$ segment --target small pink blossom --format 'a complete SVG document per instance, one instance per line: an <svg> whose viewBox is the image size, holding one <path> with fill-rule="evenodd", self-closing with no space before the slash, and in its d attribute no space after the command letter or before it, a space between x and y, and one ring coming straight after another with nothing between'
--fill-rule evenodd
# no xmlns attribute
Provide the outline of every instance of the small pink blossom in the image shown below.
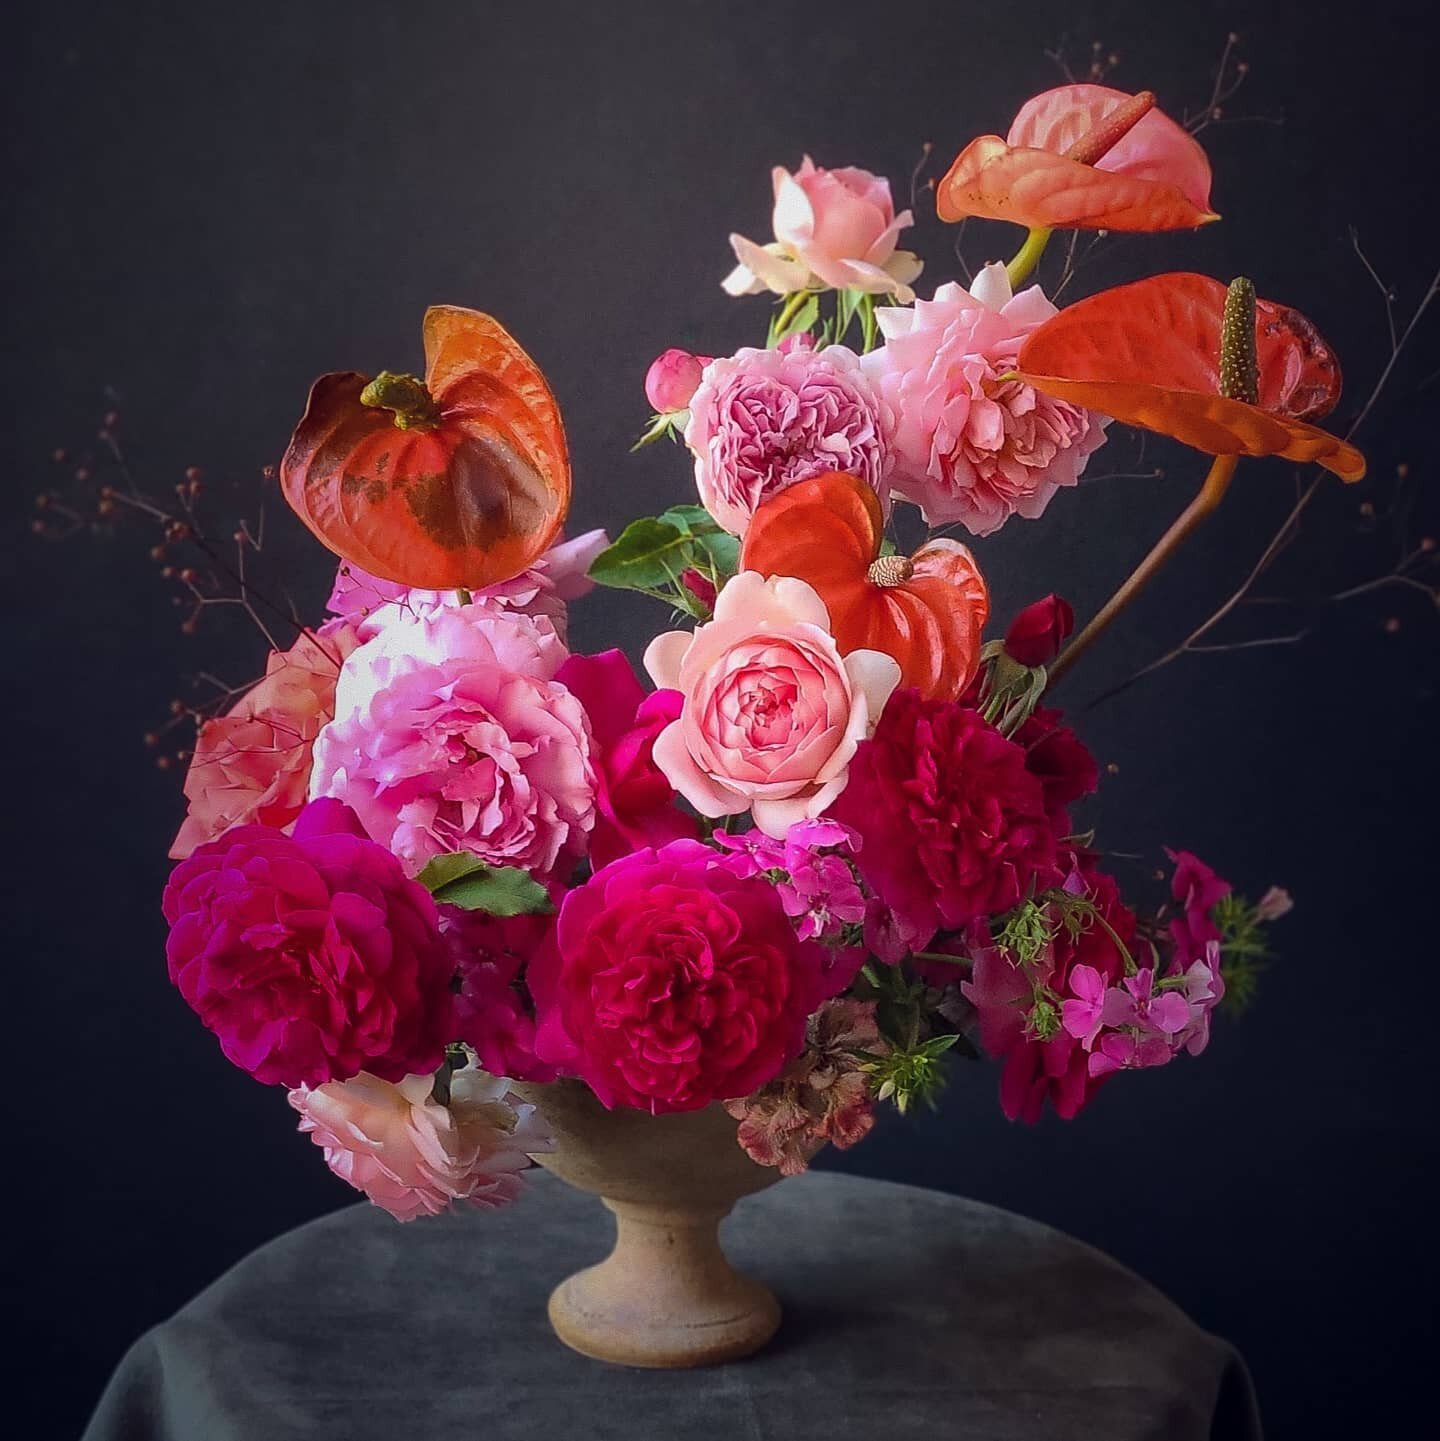
<svg viewBox="0 0 1440 1441"><path fill-rule="evenodd" d="M1037 519L1059 488L1075 485L1091 454L1104 442L1107 419L1045 395L1006 374L1013 370L1022 340L1058 311L1035 286L1013 296L1002 264L986 266L969 291L952 282L939 287L931 301L917 301L913 308L881 308L876 315L887 343L863 359L864 367L896 417L894 494L917 505L932 527L958 522L978 536L994 533L1012 514Z"/></svg>
<svg viewBox="0 0 1440 1441"><path fill-rule="evenodd" d="M652 363L645 378L645 391L648 402L657 414L672 414L686 410L701 379L702 371L712 358L698 356L679 348L670 348L661 353Z"/></svg>
<svg viewBox="0 0 1440 1441"><path fill-rule="evenodd" d="M1265 923L1272 923L1290 913L1294 907L1293 899L1288 891L1278 886L1271 886L1262 895L1256 904L1254 912L1256 920Z"/></svg>
<svg viewBox="0 0 1440 1441"><path fill-rule="evenodd" d="M884 504L891 461L889 434L895 419L865 375L858 357L846 347L834 345L819 349L763 350L747 348L709 363L692 398L684 438L694 457L696 482L701 501L720 525L736 535L742 535L757 505L797 482L834 470L850 473L874 489Z"/></svg>
<svg viewBox="0 0 1440 1441"><path fill-rule="evenodd" d="M333 721L317 737L311 795L338 797L355 809L370 836L393 851L415 875L437 854L468 852L491 864L523 868L544 880L582 856L594 818L596 783L588 722L579 700L552 678L565 654L549 625L481 603L396 618L350 656L341 672Z"/></svg>
<svg viewBox="0 0 1440 1441"><path fill-rule="evenodd" d="M434 1077L415 1074L393 1084L364 1072L348 1081L290 1091L289 1103L301 1116L299 1128L322 1148L331 1170L401 1222L441 1213L457 1202L484 1209L500 1207L520 1195L530 1155L554 1149L534 1108L510 1093L507 1081L469 1066L452 1074L448 1104L433 1099Z"/></svg>
<svg viewBox="0 0 1440 1441"><path fill-rule="evenodd" d="M1213 918L1214 907L1231 892L1232 886L1192 853L1167 849L1167 854L1176 865L1171 884L1172 895L1181 909L1168 926L1175 947L1177 959L1182 966L1204 956L1209 945L1221 939L1221 933Z"/></svg>
<svg viewBox="0 0 1440 1441"><path fill-rule="evenodd" d="M857 650L842 658L829 631L829 614L816 592L802 581L746 571L733 578L719 594L713 620L691 631L659 635L646 650L645 665L658 687L680 691L685 700L679 718L664 729L654 744L654 760L673 786L703 815L713 819L750 810L760 830L781 839L793 824L819 815L845 787L850 759L873 728L900 675L894 659L875 651Z"/></svg>
<svg viewBox="0 0 1440 1441"><path fill-rule="evenodd" d="M856 166L830 170L815 166L808 154L793 174L778 166L772 171L774 242L761 246L735 233L729 237L739 263L722 284L729 294L738 295L769 291L778 294L825 288L891 295L904 304L914 296L910 286L923 268L915 254L895 248L900 232L914 222L909 209L896 215L888 181Z"/></svg>
<svg viewBox="0 0 1440 1441"><path fill-rule="evenodd" d="M802 822L791 827L782 840L756 829L735 836L718 830L712 839L728 854L722 864L739 876L761 875L773 884L800 940L817 940L825 949L824 973L827 997L840 994L850 985L867 955L861 929L870 911L870 899L861 885L851 857L859 839L848 827L823 819Z"/></svg>

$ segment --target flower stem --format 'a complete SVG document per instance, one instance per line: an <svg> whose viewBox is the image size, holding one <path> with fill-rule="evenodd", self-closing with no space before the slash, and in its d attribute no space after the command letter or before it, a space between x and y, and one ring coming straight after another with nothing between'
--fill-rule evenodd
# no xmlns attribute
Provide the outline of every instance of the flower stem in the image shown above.
<svg viewBox="0 0 1440 1441"><path fill-rule="evenodd" d="M1059 657L1049 672L1051 684L1059 680L1078 658L1127 606L1191 533L1221 503L1233 477L1239 456L1221 455L1214 458L1204 483L1195 497L1136 568Z"/></svg>
<svg viewBox="0 0 1440 1441"><path fill-rule="evenodd" d="M1021 247L1006 265L1007 276L1013 290L1030 276L1041 258L1053 233L1051 229L1042 227L1032 227Z"/></svg>
<svg viewBox="0 0 1440 1441"><path fill-rule="evenodd" d="M771 322L769 346L773 347L785 334L787 328L803 306L809 297L809 292L803 289L789 295L779 313Z"/></svg>

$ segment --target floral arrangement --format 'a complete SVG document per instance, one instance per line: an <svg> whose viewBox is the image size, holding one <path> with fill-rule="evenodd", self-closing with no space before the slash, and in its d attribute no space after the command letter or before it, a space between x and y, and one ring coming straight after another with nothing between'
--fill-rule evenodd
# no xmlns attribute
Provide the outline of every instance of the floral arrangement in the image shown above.
<svg viewBox="0 0 1440 1441"><path fill-rule="evenodd" d="M1340 366L1312 323L1244 281L1161 273L1057 307L1030 278L1054 232L1164 232L1214 223L1205 150L1151 95L1071 83L1027 101L1007 131L968 144L934 190L940 222L982 217L1025 227L1014 257L916 295L922 272L888 182L859 168L774 170L773 239L734 237L730 295L774 297L765 343L716 357L669 349L648 370L649 441L671 436L693 461L694 497L622 530L562 540L571 480L560 411L539 368L493 318L442 305L424 317L425 373L331 374L317 381L277 476L288 504L339 561L328 617L272 649L262 680L199 726L165 902L170 977L234 1063L287 1096L334 1171L400 1219L511 1200L547 1135L519 1087L577 1077L605 1104L661 1113L724 1104L755 1161L796 1173L824 1143L848 1147L870 1131L878 1104L933 1101L956 1055L994 1057L1007 1117L1075 1116L1112 1077L1204 1051L1217 1006L1247 997L1286 893L1246 900L1196 856L1175 850L1159 903L1127 899L1080 811L1101 771L1048 690L1223 496L1242 457L1282 456L1354 481L1365 469L1354 446L1316 426L1340 395ZM990 595L971 540L1042 516L1060 490L1075 488L1118 422L1177 438L1211 459L1199 492L1115 596L1076 636L1067 602L1047 594L987 639ZM567 607L598 584L657 597L683 621L650 640L639 672L619 650L577 655L567 646Z"/></svg>

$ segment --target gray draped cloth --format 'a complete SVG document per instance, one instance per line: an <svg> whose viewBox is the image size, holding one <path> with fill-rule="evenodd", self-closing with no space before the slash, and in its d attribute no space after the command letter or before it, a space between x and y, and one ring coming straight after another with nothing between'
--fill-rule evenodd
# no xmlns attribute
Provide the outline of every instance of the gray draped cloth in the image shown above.
<svg viewBox="0 0 1440 1441"><path fill-rule="evenodd" d="M759 1441L907 1436L1003 1441L1114 1441L1260 1437L1254 1394L1241 1360L1227 1344L1195 1327L1172 1303L1110 1258L1047 1227L980 1203L901 1185L813 1171L741 1202L724 1227L727 1251L736 1265L768 1281L786 1308L781 1332L766 1350L743 1362L683 1373L615 1368L568 1351L549 1332L544 1301L555 1282L609 1250L612 1220L597 1201L537 1172L532 1192L502 1213L468 1212L402 1226L371 1206L350 1207L301 1227L260 1248L133 1346L116 1371L86 1432L86 1441L362 1441L559 1438L569 1441Z"/></svg>

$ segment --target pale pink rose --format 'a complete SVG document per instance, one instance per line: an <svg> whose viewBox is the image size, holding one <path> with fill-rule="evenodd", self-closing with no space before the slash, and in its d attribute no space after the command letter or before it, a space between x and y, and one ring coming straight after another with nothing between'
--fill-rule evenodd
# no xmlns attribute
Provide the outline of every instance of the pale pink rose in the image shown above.
<svg viewBox="0 0 1440 1441"><path fill-rule="evenodd" d="M562 642L566 635L568 602L580 598L594 588L587 571L597 555L609 545L609 537L602 528L552 546L534 564L511 579L471 592L471 603L491 602L494 607L550 621ZM412 588L376 577L350 562L339 563L327 610L359 627L362 638L369 640L388 619L404 613L425 614L463 602L456 590L437 591Z"/></svg>
<svg viewBox="0 0 1440 1441"><path fill-rule="evenodd" d="M316 738L311 794L342 799L355 810L369 835L395 853L413 875L438 853L468 852L493 865L521 867L544 879L582 856L594 818L595 779L588 722L581 703L552 677L567 655L549 623L481 603L401 616L387 624L345 661L336 694L334 719Z"/></svg>
<svg viewBox="0 0 1440 1441"><path fill-rule="evenodd" d="M731 295L752 294L767 290L780 294L826 287L894 296L902 304L914 298L910 285L923 268L915 254L895 249L899 233L914 222L909 209L896 215L888 181L863 169L848 167L832 170L817 167L807 155L793 174L778 166L772 172L774 242L761 246L735 233L729 237L739 263L722 284Z"/></svg>
<svg viewBox="0 0 1440 1441"><path fill-rule="evenodd" d="M885 504L891 459L892 415L864 374L859 357L841 345L820 349L763 350L747 348L709 363L691 400L685 440L695 459L695 475L701 501L718 523L733 534L742 535L758 503L793 484L832 470L849 472L874 488Z"/></svg>
<svg viewBox="0 0 1440 1441"><path fill-rule="evenodd" d="M343 660L361 643L352 625L337 620L313 635L302 634L288 651L270 653L264 678L236 702L229 712L202 724L184 787L190 809L168 854L179 860L238 824L258 824L284 829L292 823L307 801L315 737L332 716L337 680Z"/></svg>
<svg viewBox="0 0 1440 1441"><path fill-rule="evenodd" d="M764 578L748 570L734 577L719 593L713 620L690 632L669 632L656 637L645 653L645 666L659 688L680 690L684 698L681 716L664 729L654 744L654 760L670 782L702 815L712 819L751 810L756 825L769 836L783 838L791 825L820 814L846 786L849 764L860 742L870 735L901 673L893 658L875 651L857 650L842 658L830 633L827 608L809 584L787 577Z"/></svg>
<svg viewBox="0 0 1440 1441"><path fill-rule="evenodd" d="M968 292L956 283L941 285L932 301L917 301L913 309L881 308L876 315L887 343L864 358L865 369L895 414L893 493L918 505L932 527L959 522L977 536L992 534L1012 515L1038 518L1059 487L1075 485L1090 456L1104 441L1108 419L1039 393L1017 380L1001 378L1013 369L1022 340L1057 312L1037 286L1013 296L1003 265L993 264L984 268Z"/></svg>
<svg viewBox="0 0 1440 1441"><path fill-rule="evenodd" d="M433 1100L434 1077L416 1074L392 1084L363 1071L351 1080L289 1091L289 1103L300 1115L299 1129L321 1147L331 1170L401 1222L442 1213L456 1202L487 1209L506 1205L522 1192L530 1155L552 1151L554 1146L533 1106L522 1103L509 1090L509 1082L469 1066L451 1075L448 1105Z"/></svg>

